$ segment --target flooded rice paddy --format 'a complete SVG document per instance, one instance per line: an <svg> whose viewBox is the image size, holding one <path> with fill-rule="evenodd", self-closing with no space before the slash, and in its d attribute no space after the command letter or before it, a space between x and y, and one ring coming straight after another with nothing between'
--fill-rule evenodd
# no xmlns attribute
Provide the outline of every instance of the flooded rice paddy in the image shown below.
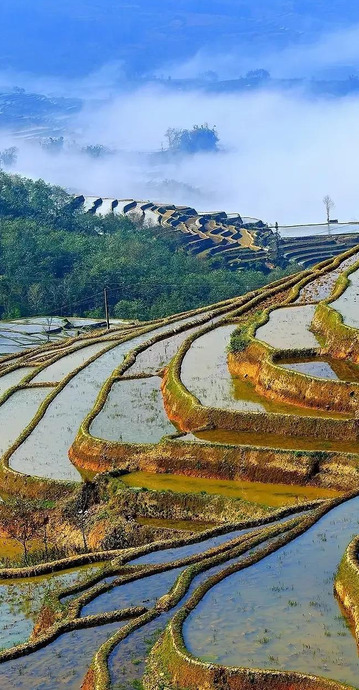
<svg viewBox="0 0 359 690"><path fill-rule="evenodd" d="M11 388L17 386L23 379L34 371L34 367L22 367L6 374L0 377L0 398Z"/></svg>
<svg viewBox="0 0 359 690"><path fill-rule="evenodd" d="M0 356L18 352L24 349L32 348L50 342L57 342L63 339L74 336L78 334L78 330L88 326L96 326L99 322L92 319L69 319L62 317L32 317L28 318L7 321L0 321Z"/></svg>
<svg viewBox="0 0 359 690"><path fill-rule="evenodd" d="M342 262L337 268L320 276L306 285L301 289L295 304L313 302L317 303L322 300L328 299L332 293L339 277L342 272L358 262L359 258L359 254L356 253Z"/></svg>
<svg viewBox="0 0 359 690"><path fill-rule="evenodd" d="M62 378L76 367L83 367L58 394L50 404L43 417L29 436L14 453L10 460L11 467L18 471L41 477L60 480L80 481L80 475L68 458L68 451L83 420L90 411L104 382L122 363L124 358L129 351L149 340L152 336L147 333L120 344L101 354L101 350L106 347L106 342L92 344L82 350L71 352L61 360L49 366L36 377L36 382L46 381L53 382ZM163 411L161 423L159 418L153 421L152 427L149 431L149 437L158 439L159 428L163 422L164 433L171 433L174 429L164 416ZM151 393L151 409L146 412L143 433L146 425L154 415L154 410L161 410L160 395L154 389ZM109 438L119 438L119 432L111 419L106 417L106 411L101 419L108 428ZM154 329L154 334L158 335L169 330L168 324ZM88 359L99 352L97 359L85 366ZM140 432L141 412L137 418L138 425L134 433ZM173 323L172 327L192 319L192 317ZM124 386L128 392L128 402L132 395L126 382ZM124 434L130 434L130 428L125 427ZM51 448L49 451L48 442L51 437Z"/></svg>
<svg viewBox="0 0 359 690"><path fill-rule="evenodd" d="M101 354L101 350L106 343L91 344L91 352L77 351L68 355L62 360L49 367L43 374L44 378L56 379L72 367L86 364L87 355L91 356L100 350L98 358L80 370L58 394L50 404L43 417L29 436L14 453L10 460L11 467L18 471L41 477L60 480L80 481L80 474L68 459L68 451L83 420L93 407L99 392L107 378L120 366L129 351L146 342L152 336L147 333L124 342ZM166 331L170 328L166 325L153 330L157 335ZM167 421L167 430L173 431L172 425ZM116 430L110 422L112 433L116 435ZM51 438L51 451L48 445L48 438Z"/></svg>
<svg viewBox="0 0 359 690"><path fill-rule="evenodd" d="M2 648L8 648L17 644L27 641L29 637L43 602L44 596L56 591L64 586L68 586L76 582L81 582L91 573L95 572L99 566L87 566L74 570L70 570L64 573L13 581L0 581L0 639Z"/></svg>
<svg viewBox="0 0 359 690"><path fill-rule="evenodd" d="M129 348L129 343L123 343L100 356L76 375L55 398L50 404L44 416L30 435L11 457L10 464L13 469L37 476L74 481L80 481L80 475L68 458L68 451L74 440L81 423L91 409L104 382L110 375L114 369L120 365ZM140 342L142 338L138 338L131 341L131 345ZM51 437L51 451L48 442Z"/></svg>
<svg viewBox="0 0 359 690"><path fill-rule="evenodd" d="M344 324L352 327L358 329L359 327L359 269L349 275L349 284L348 286L338 299L331 303L330 306L342 315Z"/></svg>
<svg viewBox="0 0 359 690"><path fill-rule="evenodd" d="M204 540L183 546L176 547L172 547L144 555L132 560L130 564L156 564L170 562L174 561L180 558L185 558L192 555L201 554L210 549L230 541L240 536L248 533L257 528L245 529L232 531L225 534L210 537Z"/></svg>
<svg viewBox="0 0 359 690"><path fill-rule="evenodd" d="M127 583L111 589L107 592L102 594L88 604L84 606L81 612L81 617L115 610L135 606L145 606L150 609L155 603L157 599L167 593L179 575L183 568L176 569L157 574L132 582Z"/></svg>
<svg viewBox="0 0 359 690"><path fill-rule="evenodd" d="M215 323L223 317L223 315L219 315L212 318L204 325L200 323L189 328L186 331L172 335L167 338L152 345L144 351L138 354L135 362L128 370L126 374L131 376L142 373L149 375L155 374L166 365L168 364L185 340L191 335L205 326ZM204 318L205 314L200 314L195 317L191 317L178 322L177 326L192 322L200 321Z"/></svg>
<svg viewBox="0 0 359 690"><path fill-rule="evenodd" d="M125 485L133 487L142 487L152 490L161 491L166 490L181 493L206 493L244 500L272 507L278 507L295 503L299 501L313 500L333 497L339 495L338 491L307 486L306 487L293 485L253 482L238 480L220 480L191 477L169 474L153 474L145 472L137 472L122 476Z"/></svg>
<svg viewBox="0 0 359 690"><path fill-rule="evenodd" d="M305 374L312 377L333 380L338 380L350 382L359 382L359 366L349 361L343 360L338 360L328 357L306 358L281 360L277 363L282 367Z"/></svg>
<svg viewBox="0 0 359 690"><path fill-rule="evenodd" d="M358 686L359 662L356 643L333 594L333 583L337 568L347 545L358 532L359 522L359 497L334 509L304 534L258 563L227 578L210 590L185 622L184 637L186 645L192 654L210 661L227 665L280 669L310 673Z"/></svg>
<svg viewBox="0 0 359 690"><path fill-rule="evenodd" d="M235 325L225 325L217 328L201 336L194 341L183 359L181 370L181 379L185 387L197 397L206 406L241 409L240 402L235 400L233 396L233 380L228 370L227 363L227 348L229 344L231 334L235 329Z"/></svg>
<svg viewBox="0 0 359 690"><path fill-rule="evenodd" d="M214 574L220 570L223 566L217 566L196 576L191 584L187 593L180 603L171 611L163 614L158 618L135 632L117 646L111 654L109 660L109 666L113 690L125 690L136 689L140 690L142 677L145 670L145 660L150 650L173 615L188 600L195 588L199 586L207 577Z"/></svg>
<svg viewBox="0 0 359 690"><path fill-rule="evenodd" d="M164 410L162 396L160 388L161 378L154 376L146 379L125 379L114 383L104 406L91 425L90 433L96 437L126 443L158 443L163 436L175 433L176 429L169 421Z"/></svg>
<svg viewBox="0 0 359 690"><path fill-rule="evenodd" d="M276 402L257 393L254 387L247 379L234 377L230 374L227 364L227 352L231 334L235 329L234 325L219 326L219 327L195 340L183 359L181 370L181 379L185 387L199 399L202 405L246 412L266 412L276 414L293 414L301 416L328 417L328 413L313 409L297 406L293 404ZM342 418L343 414L330 412L330 418Z"/></svg>
<svg viewBox="0 0 359 690"><path fill-rule="evenodd" d="M126 373L131 376L142 373L149 375L155 374L166 365L168 364L184 341L194 332L200 328L200 326L195 326L183 332L172 336L154 344L138 355L135 362Z"/></svg>
<svg viewBox="0 0 359 690"><path fill-rule="evenodd" d="M226 445L243 446L248 446L300 451L331 451L349 453L359 453L359 444L353 441L340 440L336 441L322 440L315 437L305 437L266 433L239 432L217 429L212 430L198 431L188 434L180 439L186 442L207 443L214 443Z"/></svg>
<svg viewBox="0 0 359 690"><path fill-rule="evenodd" d="M50 690L61 687L67 690L80 690L85 675L88 669L92 656L101 645L127 622L123 621L82 630L78 630L62 635L50 645L27 656L1 664L1 690Z"/></svg>
<svg viewBox="0 0 359 690"><path fill-rule="evenodd" d="M33 380L35 382L59 382L75 369L83 365L92 357L105 349L110 344L106 342L98 342L100 343L95 343L69 353L57 361L40 371Z"/></svg>
<svg viewBox="0 0 359 690"><path fill-rule="evenodd" d="M26 657L1 664L1 688L10 689L48 690L49 688L63 686L72 690L79 690L86 672L92 655L100 645L126 623L111 623L94 629L71 632L63 635L47 647ZM173 611L162 615L156 620L133 634L115 648L109 659L112 687L121 689L137 687L131 683L137 678L139 683L144 670L144 658L160 632L173 614ZM100 596L83 609L82 615L103 611L108 611L126 606L143 604L149 607L172 586L182 567L115 588L109 592ZM150 563L159 563L202 552L252 530L239 530L208 539L200 543L165 550L136 559L133 563L145 562ZM219 570L222 566L218 566L197 576L192 584L184 600L188 598L196 586L208 576ZM63 585L65 577L75 578L75 574L69 573L60 577ZM28 636L30 626L26 626L22 634ZM175 611L182 605L183 601L176 606ZM37 615L34 607L33 618ZM39 590L38 603L41 598ZM68 583L74 581L69 578Z"/></svg>
<svg viewBox="0 0 359 690"><path fill-rule="evenodd" d="M301 537L255 565L224 580L208 592L184 624L184 637L190 651L197 656L223 664L303 671L358 685L359 667L356 644L333 595L333 577L350 538L359 532L359 499L354 499L334 510ZM49 366L35 378L36 382L58 382L78 367L83 367L54 399L39 424L11 458L11 467L37 476L80 481L80 476L68 459L68 451L84 418L90 411L105 380L118 368L129 351L156 335L172 329L176 324L162 326L105 352L106 340L68 351L65 358ZM125 378L114 383L105 405L90 427L92 435L123 443L158 443L162 437L176 431L165 415L157 374L191 333L203 326L199 324L149 347L126 372L126 376L146 373L147 378ZM256 393L250 381L230 376L227 364L227 346L235 325L223 326L196 339L184 358L181 376L184 384L205 405L236 410L322 416L318 411L273 402ZM23 658L1 665L0 689L48 690L55 687L80 688L94 651L126 622L66 633L45 648ZM297 504L297 515L303 514L303 501L336 497L339 492L312 487L227 480L215 480L165 474L138 472L121 477L127 486L189 494L204 493L227 497L257 505L257 514L268 516L272 508ZM28 639L46 590L69 584L86 575L86 568L34 580L0 583L0 646L7 647ZM113 690L140 688L146 653L172 614L172 610L133 634L110 654L109 664ZM81 616L137 605L151 606L170 589L183 567L112 588L84 607ZM180 437L178 441L315 450L359 451L347 441L337 443L272 435L210 430ZM314 304L295 308L282 308L272 312L262 338L282 349L319 347L310 327ZM54 389L45 387L17 391L0 408L0 450L6 450L35 415L40 404ZM132 559L132 564L158 564L188 556L200 556L206 550L250 532L251 528L234 531L182 546L167 548ZM357 382L359 369L353 365L324 358L282 361L281 366L322 378ZM208 522L138 518L139 524L170 529L203 530L212 525ZM34 370L31 366L0 378L0 394ZM196 577L179 608L200 582L223 568L223 564ZM92 356L100 354L97 360L85 366ZM178 326L195 318L177 320Z"/></svg>
<svg viewBox="0 0 359 690"><path fill-rule="evenodd" d="M142 628L138 630L117 646L111 654L109 660L109 666L112 684L111 687L115 690L130 690L130 688L141 688L141 681L145 668L145 660L151 648L168 622L176 611L185 604L196 588L209 577L221 571L225 566L219 565L201 573L195 577L190 586L187 593L181 601L172 611L162 614L161 616ZM230 559L227 564L232 563L240 559Z"/></svg>
<svg viewBox="0 0 359 690"><path fill-rule="evenodd" d="M16 440L24 428L26 428L35 415L40 405L49 393L49 388L45 388L28 389L24 389L14 392L0 407L0 455L6 452Z"/></svg>
<svg viewBox="0 0 359 690"><path fill-rule="evenodd" d="M268 322L256 330L256 338L275 348L283 350L290 349L315 348L319 347L318 340L310 330L311 323L315 312L315 305L305 305L299 306L285 307L273 310L270 314Z"/></svg>

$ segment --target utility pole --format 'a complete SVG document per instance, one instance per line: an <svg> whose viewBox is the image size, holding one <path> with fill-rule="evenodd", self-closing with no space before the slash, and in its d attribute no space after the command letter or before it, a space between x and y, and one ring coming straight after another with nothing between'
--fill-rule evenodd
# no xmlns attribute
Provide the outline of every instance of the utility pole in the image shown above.
<svg viewBox="0 0 359 690"><path fill-rule="evenodd" d="M104 297L105 317L107 326L107 330L111 329L110 328L109 318L108 301L108 291L106 286L104 289Z"/></svg>

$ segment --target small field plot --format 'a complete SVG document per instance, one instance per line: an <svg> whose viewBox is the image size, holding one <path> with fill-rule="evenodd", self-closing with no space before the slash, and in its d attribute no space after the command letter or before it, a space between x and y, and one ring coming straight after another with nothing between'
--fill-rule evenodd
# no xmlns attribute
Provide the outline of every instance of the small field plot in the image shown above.
<svg viewBox="0 0 359 690"><path fill-rule="evenodd" d="M35 382L56 382L61 380L78 367L82 365L94 355L104 350L109 344L105 342L100 342L89 345L68 354L44 369L32 380Z"/></svg>
<svg viewBox="0 0 359 690"><path fill-rule="evenodd" d="M356 643L333 594L334 577L342 555L353 535L358 532L359 497L336 508L296 540L254 565L225 579L206 594L184 623L184 638L186 646L193 655L221 664L265 669L272 668L313 674L358 686L359 663Z"/></svg>
<svg viewBox="0 0 359 690"><path fill-rule="evenodd" d="M275 348L286 350L287 349L318 348L319 344L315 336L310 330L311 323L315 312L315 305L306 305L295 307L287 307L276 309L270 313L269 321L264 325L258 328L255 335L257 339L262 341Z"/></svg>
<svg viewBox="0 0 359 690"><path fill-rule="evenodd" d="M9 582L0 582L0 634L2 647L6 648L26 641L29 637L43 602L44 596L63 586L70 585L76 581L80 581L96 569L93 565L73 571L34 578L27 580L17 580Z"/></svg>
<svg viewBox="0 0 359 690"><path fill-rule="evenodd" d="M231 334L235 329L235 325L226 325L217 328L201 336L194 341L183 359L181 370L181 379L186 388L198 398L203 405L235 409L240 408L233 396L233 380L227 366L227 349Z"/></svg>
<svg viewBox="0 0 359 690"><path fill-rule="evenodd" d="M34 367L22 367L0 377L0 398L11 388L18 385L27 375L34 371Z"/></svg>
<svg viewBox="0 0 359 690"><path fill-rule="evenodd" d="M307 487L244 481L222 480L182 476L170 474L155 474L144 472L138 472L123 476L122 480L126 485L134 487L144 487L152 490L161 491L165 490L180 493L205 493L243 499L247 501L261 504L266 506L277 507L294 503L299 500L303 501L336 496L339 492L313 487Z"/></svg>
<svg viewBox="0 0 359 690"><path fill-rule="evenodd" d="M162 381L158 376L144 379L126 379L114 383L104 407L94 421L90 430L91 434L99 438L127 443L157 443L165 435L176 433L176 429L168 420L163 405L160 387Z"/></svg>
<svg viewBox="0 0 359 690"><path fill-rule="evenodd" d="M40 405L49 393L49 388L37 388L35 389L26 389L18 391L12 394L10 398L0 406L0 455L6 452L16 440L23 430L31 421L35 415Z"/></svg>
<svg viewBox="0 0 359 690"><path fill-rule="evenodd" d="M330 304L330 306L342 315L344 324L357 329L359 328L359 269L349 276L349 285L339 298Z"/></svg>
<svg viewBox="0 0 359 690"><path fill-rule="evenodd" d="M321 358L320 358L280 361L280 366L295 371L306 374L311 377L355 382L359 382L359 366L348 361L342 360L337 360L330 358Z"/></svg>
<svg viewBox="0 0 359 690"><path fill-rule="evenodd" d="M68 451L84 418L90 411L103 384L116 367L120 366L126 353L149 336L145 335L124 343L101 355L93 362L79 372L58 394L50 404L45 414L36 427L20 447L15 451L10 460L10 464L13 469L32 475L54 479L59 479L73 481L80 481L80 475L68 458Z"/></svg>
<svg viewBox="0 0 359 690"><path fill-rule="evenodd" d="M316 303L329 298L341 273L359 261L359 254L356 253L342 262L337 268L320 276L306 285L302 288L295 303L300 304L305 304L311 302Z"/></svg>

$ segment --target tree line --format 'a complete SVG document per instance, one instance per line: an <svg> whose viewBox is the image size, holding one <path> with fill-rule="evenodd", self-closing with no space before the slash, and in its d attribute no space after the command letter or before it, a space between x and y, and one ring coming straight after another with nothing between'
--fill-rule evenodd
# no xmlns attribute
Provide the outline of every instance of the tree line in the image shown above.
<svg viewBox="0 0 359 690"><path fill-rule="evenodd" d="M202 306L245 293L281 276L283 272L277 270L267 275L260 271L250 270L233 272L215 265L211 261L188 255L182 247L180 234L157 226L148 227L135 218L110 215L103 217L83 213L76 206L71 195L61 188L49 185L41 180L34 181L0 171L0 319L39 315L59 315L103 317L103 287L108 286L110 315L117 318L150 319Z"/></svg>

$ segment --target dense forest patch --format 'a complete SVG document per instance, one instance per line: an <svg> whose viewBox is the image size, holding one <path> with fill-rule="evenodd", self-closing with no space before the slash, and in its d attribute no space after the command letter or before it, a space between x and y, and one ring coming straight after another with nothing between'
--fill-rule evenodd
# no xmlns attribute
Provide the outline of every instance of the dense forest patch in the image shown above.
<svg viewBox="0 0 359 690"><path fill-rule="evenodd" d="M278 278L286 273L277 269L268 275L258 271L231 272L223 268L214 268L211 261L187 255L181 247L181 240L175 234L157 227L149 227L121 216L100 217L80 212L73 203L73 198L62 188L48 185L41 180L34 181L0 171L0 318L12 318L42 314L64 314L103 317L103 287L108 286L110 312L112 317L149 319L187 310L242 294Z"/></svg>

